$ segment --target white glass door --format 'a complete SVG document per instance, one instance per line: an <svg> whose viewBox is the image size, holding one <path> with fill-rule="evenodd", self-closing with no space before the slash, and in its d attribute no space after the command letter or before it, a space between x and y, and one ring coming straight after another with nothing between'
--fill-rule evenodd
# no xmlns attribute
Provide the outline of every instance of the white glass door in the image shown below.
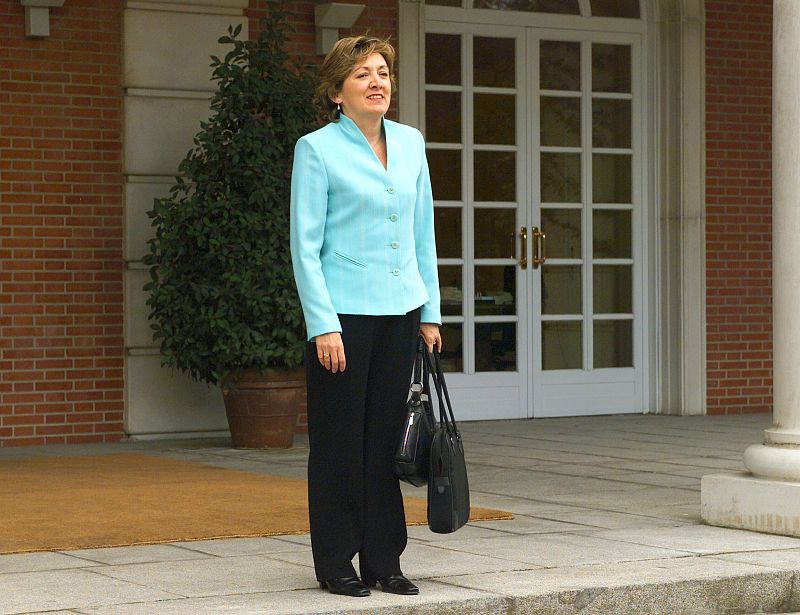
<svg viewBox="0 0 800 615"><path fill-rule="evenodd" d="M519 266L521 243L517 230L528 223L527 165L525 43L525 29L444 23L426 32L425 107L425 136L433 186L443 321L444 367L449 372L448 387L463 419L518 418L529 416L529 327L528 280Z"/></svg>
<svg viewBox="0 0 800 615"><path fill-rule="evenodd" d="M642 177L640 92L634 70L639 64L638 35L623 34L571 33L530 28L528 32L527 51L529 74L531 219L532 254L532 368L531 379L533 416L565 416L635 412L643 409L641 340L642 336L641 223Z"/></svg>
<svg viewBox="0 0 800 615"><path fill-rule="evenodd" d="M426 31L424 123L434 194L443 319L444 359L450 391L464 419L510 418L636 412L643 408L641 339L642 281L641 211L642 187L640 90L636 76L639 59L638 35L577 32L513 26L428 22Z"/></svg>

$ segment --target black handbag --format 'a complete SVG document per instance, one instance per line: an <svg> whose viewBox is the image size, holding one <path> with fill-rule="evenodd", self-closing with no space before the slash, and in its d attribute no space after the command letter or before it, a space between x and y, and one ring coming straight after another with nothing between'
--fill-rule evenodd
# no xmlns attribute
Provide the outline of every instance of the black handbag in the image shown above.
<svg viewBox="0 0 800 615"><path fill-rule="evenodd" d="M468 522L470 511L469 487L462 439L457 427L442 369L438 350L434 347L433 355L435 367L431 369L439 405L439 422L434 431L431 445L427 516L429 528L432 532L445 534L454 532ZM426 362L431 361L426 353Z"/></svg>
<svg viewBox="0 0 800 615"><path fill-rule="evenodd" d="M406 413L394 459L394 471L398 478L415 486L421 486L427 484L430 465L430 452L435 420L430 402L429 367L424 359L425 351L424 339L420 336L414 365L413 378L410 388L410 394L406 408Z"/></svg>

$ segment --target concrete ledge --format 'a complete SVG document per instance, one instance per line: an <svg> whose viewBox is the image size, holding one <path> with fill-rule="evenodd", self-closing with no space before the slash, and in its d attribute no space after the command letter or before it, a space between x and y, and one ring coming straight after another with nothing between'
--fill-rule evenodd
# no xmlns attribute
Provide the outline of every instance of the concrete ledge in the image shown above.
<svg viewBox="0 0 800 615"><path fill-rule="evenodd" d="M475 575L439 579L443 582L507 595L512 600L510 613L517 615L549 614L558 615L597 613L623 613L629 615L712 613L784 612L797 609L800 599L794 588L795 570L784 566L761 565L724 560L713 557L682 557L659 560L635 561L512 572L492 575Z"/></svg>
<svg viewBox="0 0 800 615"><path fill-rule="evenodd" d="M732 528L745 529L769 533L800 537L800 483L759 478L745 472L707 475L701 478L701 517L708 524Z"/></svg>
<svg viewBox="0 0 800 615"><path fill-rule="evenodd" d="M776 571L724 579L698 580L618 587L597 587L515 599L513 615L528 615L541 614L566 615L590 613L624 613L628 615L683 615L691 613L731 613L784 612L794 610L792 590L793 574Z"/></svg>
<svg viewBox="0 0 800 615"><path fill-rule="evenodd" d="M543 592L533 585L529 589L530 595L507 596L470 590L439 581L417 581L423 593L416 597L395 596L377 591L368 599L363 601L343 600L320 590L305 587L290 591L280 591L115 604L99 607L79 608L76 612L92 615L181 615L185 613L228 613L240 615L265 612L300 615L310 614L429 615L575 615L623 613L627 615L681 615L707 613L722 613L789 612L798 608L798 602L792 588L796 572L762 568L763 572L721 578L624 585L597 585L583 588L578 580L575 588ZM494 575L498 584L496 591L502 594L504 575ZM637 562L642 567L656 562Z"/></svg>

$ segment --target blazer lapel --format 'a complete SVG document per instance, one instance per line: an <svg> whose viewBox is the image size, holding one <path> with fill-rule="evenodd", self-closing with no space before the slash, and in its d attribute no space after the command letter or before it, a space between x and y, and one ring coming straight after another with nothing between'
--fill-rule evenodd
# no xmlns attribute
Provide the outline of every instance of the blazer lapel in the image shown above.
<svg viewBox="0 0 800 615"><path fill-rule="evenodd" d="M391 174L392 165L396 163L395 159L399 154L399 152L393 152L391 145L394 141L391 128L391 123L387 122L382 118L382 123L386 137L387 153L387 166L385 169L364 135L352 119L342 113L338 123L343 132L359 147L366 150L366 153L383 172Z"/></svg>

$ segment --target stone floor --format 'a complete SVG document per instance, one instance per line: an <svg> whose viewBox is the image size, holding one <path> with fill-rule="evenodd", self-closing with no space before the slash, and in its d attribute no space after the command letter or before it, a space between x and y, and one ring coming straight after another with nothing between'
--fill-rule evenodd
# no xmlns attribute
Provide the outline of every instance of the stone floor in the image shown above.
<svg viewBox="0 0 800 615"><path fill-rule="evenodd" d="M336 597L316 588L308 536L198 541L145 546L0 556L0 615L23 613L118 615L305 613L481 613L517 615L539 613L774 613L800 610L800 539L705 526L699 517L700 479L704 474L743 470L742 453L747 445L759 441L770 417L759 415L727 417L635 416L623 416L464 423L462 427L466 442L473 504L513 511L515 520L474 522L450 536L433 535L426 527L409 527L410 542L402 560L405 573L421 587L420 597L399 597L376 591L367 599ZM223 440L132 442L109 445L0 449L0 458L114 453L133 450L250 471L304 478L308 441L299 435L294 449L287 451L231 450ZM424 490L408 489L409 494L424 496Z"/></svg>

